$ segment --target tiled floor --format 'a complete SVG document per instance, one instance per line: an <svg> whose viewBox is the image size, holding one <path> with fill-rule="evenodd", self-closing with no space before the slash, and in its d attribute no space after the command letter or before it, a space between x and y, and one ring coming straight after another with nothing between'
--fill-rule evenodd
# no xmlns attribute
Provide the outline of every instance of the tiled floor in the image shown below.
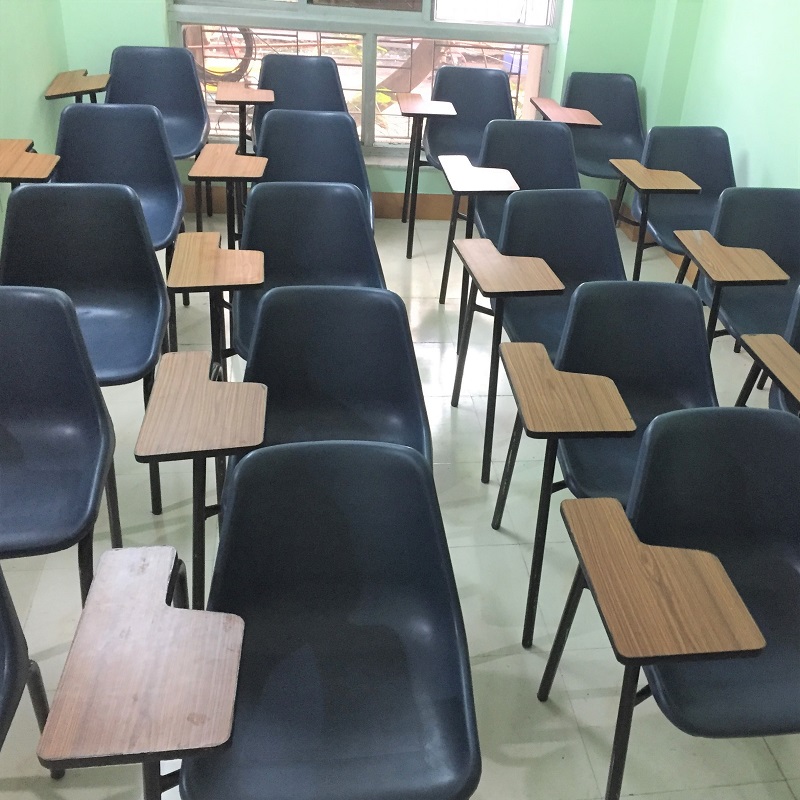
<svg viewBox="0 0 800 800"><path fill-rule="evenodd" d="M563 494L553 500L538 621L533 650L524 651L519 644L543 447L539 442L523 440L502 530L495 533L489 524L515 407L505 377L501 378L492 482L486 487L479 480L483 417L485 413L490 321L479 315L475 323L459 409L449 406L456 361L454 347L459 284L453 279L444 307L436 302L447 223L418 222L414 259L404 259L406 228L397 221L377 220L376 236L388 285L406 300L433 434L435 476L469 639L484 772L476 797L497 800L581 800L603 796L622 668L615 662L594 606L584 597L549 703L538 703L534 693L577 561L556 509ZM800 797L800 737L717 741L691 738L669 725L651 700L636 709L623 793L652 800L787 800ZM163 466L164 515L156 518L149 513L147 467L135 462L132 453L142 415L141 389L138 385L104 391L117 432L117 468L124 540L127 545L172 544L186 557L190 551L191 474L188 461ZM72 551L40 558L4 562L3 567L26 632L32 657L40 662L48 691L53 691L79 614L76 554ZM70 771L62 782L53 782L35 760L37 732L28 699L24 698L0 758L0 795L8 799L130 800L141 796L138 769L126 767ZM729 339L714 345L713 360L720 403L732 404L750 366L748 356L734 354ZM181 348L208 347L208 307L195 296L191 307L178 309ZM674 268L656 249L647 252L643 273L647 280L674 279ZM103 508L96 532L97 553L108 547L108 525ZM633 244L619 236L628 270L633 258ZM216 535L211 521L208 530L210 568ZM766 404L766 392L756 392L752 404ZM241 361L233 372L241 378Z"/></svg>

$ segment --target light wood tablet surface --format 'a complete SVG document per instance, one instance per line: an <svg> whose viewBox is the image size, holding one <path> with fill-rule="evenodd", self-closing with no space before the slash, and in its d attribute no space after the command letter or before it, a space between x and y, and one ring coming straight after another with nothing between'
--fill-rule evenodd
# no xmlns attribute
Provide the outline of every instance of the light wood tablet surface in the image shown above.
<svg viewBox="0 0 800 800"><path fill-rule="evenodd" d="M748 334L741 337L743 348L759 363L764 367L776 383L800 403L800 354L781 336L777 334Z"/></svg>
<svg viewBox="0 0 800 800"><path fill-rule="evenodd" d="M272 89L260 89L248 87L238 82L219 81L215 97L215 104L246 105L260 103L269 103L274 102L275 97Z"/></svg>
<svg viewBox="0 0 800 800"><path fill-rule="evenodd" d="M445 101L434 101L425 99L421 95L414 93L397 93L397 100L402 116L456 116L456 111L452 103Z"/></svg>
<svg viewBox="0 0 800 800"><path fill-rule="evenodd" d="M553 366L543 345L538 343L503 343L500 348L501 354L526 432L530 436L537 438L549 437L631 435L636 427L613 381L607 377L557 371Z"/></svg>
<svg viewBox="0 0 800 800"><path fill-rule="evenodd" d="M167 279L168 287L174 289L197 291L223 290L261 284L264 279L264 254L260 251L220 249L221 234L213 232L203 233L180 233L177 240L170 272Z"/></svg>
<svg viewBox="0 0 800 800"><path fill-rule="evenodd" d="M451 190L456 193L499 193L516 191L520 188L509 171L505 169L474 167L467 156L461 155L443 155L439 159Z"/></svg>
<svg viewBox="0 0 800 800"><path fill-rule="evenodd" d="M208 380L211 356L208 351L166 353L161 359L150 399L134 452L136 459L142 461L155 460L162 461L232 453L257 446L263 441L267 391L265 385L254 383L231 383Z"/></svg>
<svg viewBox="0 0 800 800"><path fill-rule="evenodd" d="M105 90L110 78L109 73L88 76L86 68L58 73L46 90L44 95L46 99L55 99L101 92Z"/></svg>
<svg viewBox="0 0 800 800"><path fill-rule="evenodd" d="M709 231L703 230L675 231L675 235L698 266L715 283L731 285L783 284L788 282L789 277L764 251L751 248L728 247L719 244Z"/></svg>
<svg viewBox="0 0 800 800"><path fill-rule="evenodd" d="M612 167L618 171L636 190L654 193L697 193L701 192L701 187L687 176L679 171L652 169L646 167L634 159L615 159L609 161Z"/></svg>
<svg viewBox="0 0 800 800"><path fill-rule="evenodd" d="M262 177L267 164L267 159L262 157L237 155L237 146L232 144L220 144L210 143L205 145L189 172L188 177L192 180L255 180Z"/></svg>
<svg viewBox="0 0 800 800"><path fill-rule="evenodd" d="M489 297L500 295L521 295L558 294L564 291L564 285L550 268L544 260L539 258L501 255L490 239L463 239L454 241L454 246L465 267L476 282L483 295Z"/></svg>
<svg viewBox="0 0 800 800"><path fill-rule="evenodd" d="M44 766L84 766L141 761L148 756L175 757L220 746L230 738L244 624L239 617L229 614L178 609L166 605L167 592L175 567L176 551L168 546L109 550L102 556L65 665L38 750L38 757Z"/></svg>
<svg viewBox="0 0 800 800"><path fill-rule="evenodd" d="M29 152L34 143L29 139L0 139L0 182L40 182L47 181L60 159L58 155L33 153Z"/></svg>
<svg viewBox="0 0 800 800"><path fill-rule="evenodd" d="M668 547L642 545L631 526L620 503L614 498L563 500L561 508L566 525L611 640L614 651L620 661L646 663L664 659L756 653L765 647L765 640L719 560L712 553Z"/></svg>
<svg viewBox="0 0 800 800"><path fill-rule="evenodd" d="M602 123L588 110L565 107L554 100L549 98L536 97L530 99L532 103L546 120L563 123L578 127L601 127Z"/></svg>

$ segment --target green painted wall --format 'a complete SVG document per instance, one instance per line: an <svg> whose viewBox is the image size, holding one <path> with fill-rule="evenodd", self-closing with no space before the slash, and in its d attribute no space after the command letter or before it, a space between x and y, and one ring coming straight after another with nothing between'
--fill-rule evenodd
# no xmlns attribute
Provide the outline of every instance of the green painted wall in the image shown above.
<svg viewBox="0 0 800 800"><path fill-rule="evenodd" d="M0 83L0 138L26 138L34 140L34 147L43 152L53 152L59 113L65 101L46 101L42 95L55 74L66 69L66 51L59 2L55 0L0 0L0 73L5 77ZM0 226L3 221L8 184L0 184Z"/></svg>
<svg viewBox="0 0 800 800"><path fill-rule="evenodd" d="M697 31L697 41L680 120L681 124L718 125L726 130L730 139L737 179L739 185L800 187L800 105L797 101L797 86L800 75L800 48L797 43L800 32L800 4L795 0L764 0L756 5L749 0L705 0Z"/></svg>
<svg viewBox="0 0 800 800"><path fill-rule="evenodd" d="M71 69L86 68L92 73L108 71L111 52L118 44L163 46L168 44L165 0L71 0L60 0L68 62Z"/></svg>

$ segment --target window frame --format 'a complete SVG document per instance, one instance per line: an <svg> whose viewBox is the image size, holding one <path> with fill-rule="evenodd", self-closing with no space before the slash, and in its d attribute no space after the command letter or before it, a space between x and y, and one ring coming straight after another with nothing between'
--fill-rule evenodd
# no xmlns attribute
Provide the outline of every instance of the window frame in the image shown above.
<svg viewBox="0 0 800 800"><path fill-rule="evenodd" d="M284 2L277 0L214 0L208 3L167 0L168 29L172 45L182 46L181 25L186 24L219 25L351 34L363 36L362 63L362 92L365 97L375 96L376 83L377 39L379 35L411 36L420 38L544 45L540 88L541 94L549 94L553 76L552 46L557 43L563 0L552 0L552 24L547 26L495 25L444 22L433 19L433 0L423 0L421 12L367 9L312 5L303 0ZM386 156L393 151L404 152L405 146L390 144L374 144L375 104L364 102L362 110L362 144L366 155Z"/></svg>

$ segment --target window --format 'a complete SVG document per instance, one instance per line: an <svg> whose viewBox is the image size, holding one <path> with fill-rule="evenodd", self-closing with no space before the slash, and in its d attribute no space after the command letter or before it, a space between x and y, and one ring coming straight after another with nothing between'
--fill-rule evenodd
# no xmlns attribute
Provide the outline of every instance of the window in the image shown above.
<svg viewBox="0 0 800 800"><path fill-rule="evenodd" d="M365 147L407 143L410 123L398 113L396 93L409 91L429 94L435 70L443 64L497 67L508 72L518 117L534 116L528 98L540 93L540 80L547 75L547 47L556 41L556 0L338 0L191 0L170 0L169 13L185 45L193 51L204 79L213 135L234 136L238 125L236 110L213 104L213 96L220 81L234 80L257 86L261 57L272 52L331 55L337 63L349 109L355 119ZM269 28L257 23L269 19Z"/></svg>

